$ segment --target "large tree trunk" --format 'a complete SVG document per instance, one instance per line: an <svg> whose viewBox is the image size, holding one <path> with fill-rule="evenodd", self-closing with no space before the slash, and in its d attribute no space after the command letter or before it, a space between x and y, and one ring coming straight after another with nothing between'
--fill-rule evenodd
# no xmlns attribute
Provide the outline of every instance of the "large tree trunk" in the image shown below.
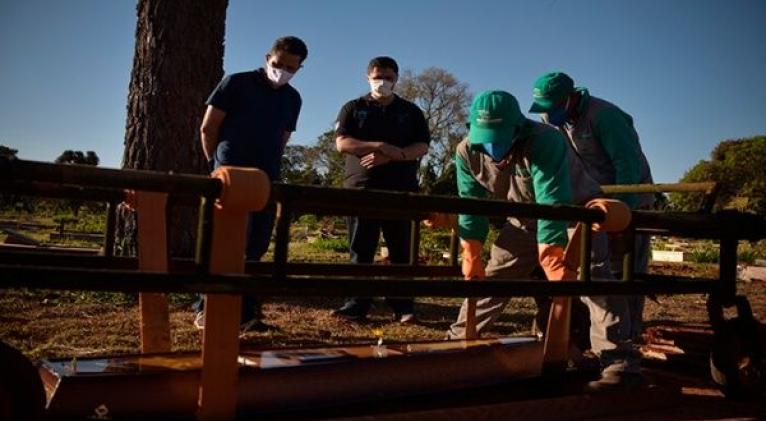
<svg viewBox="0 0 766 421"><path fill-rule="evenodd" d="M137 7L137 19L135 53L129 89L123 168L203 174L207 172L206 163L200 146L199 131L205 100L222 76L226 8L229 0L140 0ZM173 206L169 218L171 255L193 256L197 210ZM135 250L136 219L127 212L122 211L119 225L117 247L122 254L133 254Z"/></svg>

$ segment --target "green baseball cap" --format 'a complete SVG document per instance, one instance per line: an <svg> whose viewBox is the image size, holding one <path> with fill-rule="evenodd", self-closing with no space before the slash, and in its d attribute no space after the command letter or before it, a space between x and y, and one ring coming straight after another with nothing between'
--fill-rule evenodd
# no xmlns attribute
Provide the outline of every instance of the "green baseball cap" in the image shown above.
<svg viewBox="0 0 766 421"><path fill-rule="evenodd" d="M479 93L473 100L470 111L469 120L470 126L468 136L470 144L499 143L511 142L515 133L513 127L522 121L524 117L521 112L518 102L514 96L507 92L498 90L490 90Z"/></svg>
<svg viewBox="0 0 766 421"><path fill-rule="evenodd" d="M534 84L533 93L533 103L529 111L532 113L544 113L549 111L563 98L574 90L574 83L571 77L564 73L560 72L553 72L545 74L537 79Z"/></svg>

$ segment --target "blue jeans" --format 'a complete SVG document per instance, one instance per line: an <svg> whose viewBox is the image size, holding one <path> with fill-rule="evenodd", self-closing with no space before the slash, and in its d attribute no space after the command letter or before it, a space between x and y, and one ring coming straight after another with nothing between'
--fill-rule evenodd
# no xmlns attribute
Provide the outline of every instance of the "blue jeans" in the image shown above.
<svg viewBox="0 0 766 421"><path fill-rule="evenodd" d="M386 242L391 263L398 264L409 264L411 221L387 220L379 220L355 217L348 217L347 221L349 236L349 249L352 263L369 264L373 263L375 252L377 248L381 231ZM386 297L386 302L396 313L405 314L413 312L414 301L411 297L403 298ZM361 314L365 314L370 310L371 297L353 297L348 299L345 305L357 308Z"/></svg>
<svg viewBox="0 0 766 421"><path fill-rule="evenodd" d="M247 244L245 252L245 256L248 261L260 261L263 255L267 252L275 219L275 215L272 208L264 211L250 214L247 237ZM261 302L258 298L242 294L241 322L246 322L253 318L262 318ZM193 306L194 310L199 312L204 310L204 295L198 295L198 299Z"/></svg>

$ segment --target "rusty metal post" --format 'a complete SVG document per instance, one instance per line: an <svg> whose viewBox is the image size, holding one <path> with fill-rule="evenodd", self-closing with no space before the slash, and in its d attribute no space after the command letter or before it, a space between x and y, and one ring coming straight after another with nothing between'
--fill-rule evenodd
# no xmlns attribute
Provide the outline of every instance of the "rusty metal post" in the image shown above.
<svg viewBox="0 0 766 421"><path fill-rule="evenodd" d="M738 240L734 237L723 237L720 242L719 265L719 285L716 289L720 303L726 307L733 305L735 301L737 286L736 288L737 272L737 257Z"/></svg>
<svg viewBox="0 0 766 421"><path fill-rule="evenodd" d="M449 250L449 262L451 266L456 267L458 266L458 251L459 239L457 231L454 227L451 230Z"/></svg>
<svg viewBox="0 0 766 421"><path fill-rule="evenodd" d="M625 281L633 281L635 268L635 243L636 239L635 234L635 228L632 223L623 233L623 245L624 249L622 267L622 279Z"/></svg>
<svg viewBox="0 0 766 421"><path fill-rule="evenodd" d="M420 234L420 219L415 219L411 222L410 253L409 260L411 265L415 266L419 265L419 256Z"/></svg>
<svg viewBox="0 0 766 421"><path fill-rule="evenodd" d="M103 245L104 249L104 256L110 258L114 256L115 229L116 223L116 215L118 203L117 201L108 201L106 207L106 217L107 215L104 237L104 241Z"/></svg>
<svg viewBox="0 0 766 421"><path fill-rule="evenodd" d="M200 273L209 273L213 227L214 208L216 198L201 196L200 199L197 237L195 253L195 262L197 269Z"/></svg>
<svg viewBox="0 0 766 421"><path fill-rule="evenodd" d="M288 252L290 237L290 221L292 213L288 204L284 201L277 202L276 221L276 235L274 251L274 266L273 275L274 279L283 279L286 275L286 268L288 256Z"/></svg>
<svg viewBox="0 0 766 421"><path fill-rule="evenodd" d="M588 222L583 222L582 225L581 250L580 259L580 281L591 281L592 239L592 223Z"/></svg>

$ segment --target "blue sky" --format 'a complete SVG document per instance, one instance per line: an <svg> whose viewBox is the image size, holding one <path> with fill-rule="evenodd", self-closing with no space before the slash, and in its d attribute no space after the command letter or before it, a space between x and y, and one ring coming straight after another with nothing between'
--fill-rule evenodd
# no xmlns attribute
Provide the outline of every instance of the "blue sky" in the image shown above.
<svg viewBox="0 0 766 421"><path fill-rule="evenodd" d="M712 147L721 140L766 133L766 2L758 0L706 1L685 0L663 1L580 1L548 0L512 1L292 1L267 2L230 0L226 32L225 73L238 72L258 67L274 39L287 33L302 37L309 45L310 57L293 82L305 99L294 142L309 143L330 126L343 103L368 89L364 76L367 61L378 54L395 56L402 68L418 72L430 66L443 67L468 84L473 92L494 88L511 91L525 109L530 105L532 82L542 73L553 70L565 71L594 94L617 104L633 116L657 182L674 182L696 161L707 158ZM0 143L19 149L21 158L51 161L65 149L95 150L102 159L102 166L119 167L121 161L129 77L132 63L135 22L134 0L0 1Z"/></svg>

